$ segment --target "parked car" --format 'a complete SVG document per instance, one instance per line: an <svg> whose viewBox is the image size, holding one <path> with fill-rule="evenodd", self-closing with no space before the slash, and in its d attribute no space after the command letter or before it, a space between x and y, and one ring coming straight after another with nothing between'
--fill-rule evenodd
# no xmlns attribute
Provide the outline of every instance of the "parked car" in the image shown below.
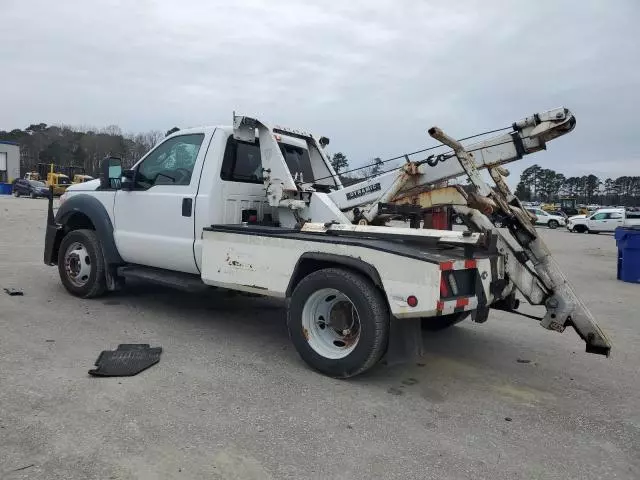
<svg viewBox="0 0 640 480"><path fill-rule="evenodd" d="M532 214L536 217L536 224L545 225L552 229L558 228L560 226L564 226L566 223L564 216L557 214L552 214L545 211L539 208L526 208L527 211Z"/></svg>
<svg viewBox="0 0 640 480"><path fill-rule="evenodd" d="M14 196L18 197L22 195L29 196L32 198L45 197L49 197L49 190L45 183L39 181L33 180L21 179L17 179L13 185L13 192Z"/></svg>
<svg viewBox="0 0 640 480"><path fill-rule="evenodd" d="M598 210L590 215L580 215L569 218L567 224L567 229L572 232L581 233L613 232L618 227L640 225L640 212L626 212L624 208L608 208Z"/></svg>

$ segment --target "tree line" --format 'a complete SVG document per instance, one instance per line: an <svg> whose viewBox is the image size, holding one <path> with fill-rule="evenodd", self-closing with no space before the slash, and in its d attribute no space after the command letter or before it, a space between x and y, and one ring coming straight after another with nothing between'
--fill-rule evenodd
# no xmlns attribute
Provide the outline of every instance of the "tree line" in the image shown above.
<svg viewBox="0 0 640 480"><path fill-rule="evenodd" d="M379 174L384 173L384 161L378 157L372 159L369 164L362 167L357 167L350 171L349 162L347 158L341 151L332 155L330 160L335 172L337 173L343 185L346 186L363 181L363 180Z"/></svg>
<svg viewBox="0 0 640 480"><path fill-rule="evenodd" d="M112 125L101 129L89 128L79 128L63 125L57 126L40 123L30 125L24 129L16 129L9 131L0 131L0 140L11 141L19 144L20 150L20 165L22 174L28 171L37 170L37 163L53 163L62 167L76 166L84 168L85 173L96 176L99 170L100 161L107 156L116 156L122 158L125 167L131 166L162 139L166 135L178 130L176 126L164 134L160 131L155 130L144 133L132 134L124 134L118 126Z"/></svg>
<svg viewBox="0 0 640 480"><path fill-rule="evenodd" d="M601 179L593 174L569 177L550 169L545 169L536 164L523 171L514 193L521 201L542 201L551 202L563 197L575 197L578 203L588 204L640 206L640 176L623 176L616 178Z"/></svg>

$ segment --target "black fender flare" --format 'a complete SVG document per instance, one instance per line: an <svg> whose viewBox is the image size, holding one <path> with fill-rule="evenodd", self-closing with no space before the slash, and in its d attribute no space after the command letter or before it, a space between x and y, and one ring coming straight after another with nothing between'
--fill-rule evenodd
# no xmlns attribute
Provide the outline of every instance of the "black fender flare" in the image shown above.
<svg viewBox="0 0 640 480"><path fill-rule="evenodd" d="M298 260L295 266L286 291L286 297L289 298L300 280L310 273L319 269L334 266L343 266L355 271L363 274L371 280L377 288L384 289L380 275L375 267L359 258L322 252L305 252Z"/></svg>
<svg viewBox="0 0 640 480"><path fill-rule="evenodd" d="M103 204L93 196L85 194L79 194L70 197L60 206L56 214L55 219L56 224L63 227L57 231L61 241L67 230L65 227L74 214L80 213L86 216L92 223L102 246L104 256L107 264L122 264L124 263L116 247L113 232L113 226L109 216ZM55 258L50 259L57 263L57 252L55 252ZM59 245L59 241L54 243Z"/></svg>

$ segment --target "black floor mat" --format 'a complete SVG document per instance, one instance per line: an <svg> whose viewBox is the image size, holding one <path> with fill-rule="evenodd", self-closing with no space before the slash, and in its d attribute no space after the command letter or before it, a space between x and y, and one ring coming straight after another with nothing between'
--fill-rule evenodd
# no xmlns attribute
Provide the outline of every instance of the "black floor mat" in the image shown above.
<svg viewBox="0 0 640 480"><path fill-rule="evenodd" d="M160 356L162 352L162 347L157 347L151 348L149 344L120 344L115 351L102 351L95 363L96 369L89 370L89 374L95 376L132 376L142 371L159 362Z"/></svg>

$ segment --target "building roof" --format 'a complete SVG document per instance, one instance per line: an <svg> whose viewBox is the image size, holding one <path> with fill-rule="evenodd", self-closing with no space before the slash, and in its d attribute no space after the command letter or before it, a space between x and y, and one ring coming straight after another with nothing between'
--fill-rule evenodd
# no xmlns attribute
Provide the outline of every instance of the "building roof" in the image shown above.
<svg viewBox="0 0 640 480"><path fill-rule="evenodd" d="M20 145L16 142L8 141L4 140L0 140L0 144L5 144L18 146Z"/></svg>

